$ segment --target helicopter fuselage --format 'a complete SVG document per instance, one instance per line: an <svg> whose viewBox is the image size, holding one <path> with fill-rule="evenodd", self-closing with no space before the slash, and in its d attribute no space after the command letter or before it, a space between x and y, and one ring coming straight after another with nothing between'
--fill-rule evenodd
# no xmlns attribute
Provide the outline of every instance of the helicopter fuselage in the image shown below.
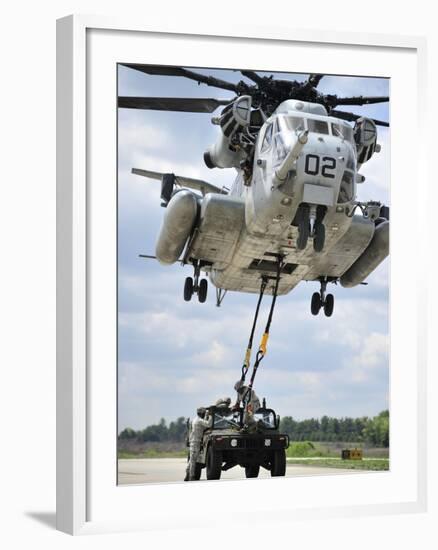
<svg viewBox="0 0 438 550"><path fill-rule="evenodd" d="M357 156L352 127L345 122L324 114L320 105L304 104L304 110L292 110L282 103L260 130L255 147L250 176L246 170L240 168L229 195L210 193L198 200L199 214L184 253L184 262L200 262L202 270L208 272L211 282L220 289L244 292L259 292L261 276L275 279L276 259L280 255L285 263L279 286L279 294L286 294L302 280L339 279L369 247L375 231L375 220L370 217L352 215L356 192ZM300 220L303 216L313 224L322 223L326 232L322 251L316 251L310 240L304 246L299 247ZM282 168L292 151L286 173Z"/></svg>

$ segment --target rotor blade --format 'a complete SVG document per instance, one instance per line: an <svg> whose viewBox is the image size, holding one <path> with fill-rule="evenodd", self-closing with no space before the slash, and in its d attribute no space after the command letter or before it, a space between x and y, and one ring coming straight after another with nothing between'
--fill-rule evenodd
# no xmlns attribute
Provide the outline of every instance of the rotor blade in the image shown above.
<svg viewBox="0 0 438 550"><path fill-rule="evenodd" d="M240 73L254 82L258 84L260 84L264 82L264 78L259 75L253 71L249 70L240 70Z"/></svg>
<svg viewBox="0 0 438 550"><path fill-rule="evenodd" d="M148 65L121 63L120 65L137 70L146 74L170 76L179 76L191 79L196 81L199 83L203 83L209 86L225 89L236 92L238 91L237 85L211 76L206 76L180 67L170 66Z"/></svg>
<svg viewBox="0 0 438 550"><path fill-rule="evenodd" d="M307 89L307 87L310 88L311 87L316 88L321 80L325 75L321 74L310 74L305 86Z"/></svg>
<svg viewBox="0 0 438 550"><path fill-rule="evenodd" d="M187 112L204 113L211 113L216 110L219 106L226 105L230 103L233 99L224 100L220 100L212 98L172 98L150 97L143 97L126 96L118 98L118 108L142 109Z"/></svg>
<svg viewBox="0 0 438 550"><path fill-rule="evenodd" d="M331 116L345 120L354 122L360 118L368 118L373 121L377 125L385 127L389 127L389 123L385 121L381 121L373 118L367 117L363 117L363 115L357 115L353 113L336 110L331 110L330 115Z"/></svg>
<svg viewBox="0 0 438 550"><path fill-rule="evenodd" d="M389 97L385 96L372 96L366 97L362 96L352 97L346 97L340 98L334 95L327 95L324 99L329 106L334 107L340 105L362 105L380 103L389 101Z"/></svg>

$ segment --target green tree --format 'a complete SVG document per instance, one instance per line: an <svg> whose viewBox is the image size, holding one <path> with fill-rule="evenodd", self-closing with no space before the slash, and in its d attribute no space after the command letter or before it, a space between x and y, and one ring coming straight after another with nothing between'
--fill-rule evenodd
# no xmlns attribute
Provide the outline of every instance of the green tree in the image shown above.
<svg viewBox="0 0 438 550"><path fill-rule="evenodd" d="M129 428L126 428L120 433L119 438L122 439L126 440L135 439L137 436L138 435L136 431L131 428L127 427Z"/></svg>

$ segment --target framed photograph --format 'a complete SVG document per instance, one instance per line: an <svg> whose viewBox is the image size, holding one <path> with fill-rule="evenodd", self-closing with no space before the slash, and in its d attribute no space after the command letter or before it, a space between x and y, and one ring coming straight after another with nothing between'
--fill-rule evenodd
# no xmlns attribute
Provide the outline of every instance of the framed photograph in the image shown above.
<svg viewBox="0 0 438 550"><path fill-rule="evenodd" d="M138 23L74 15L58 21L57 44L57 258L57 528L70 534L221 524L214 512L245 494L253 506L239 513L239 522L250 523L256 513L267 522L351 515L422 511L426 506L425 419L425 286L421 269L425 255L418 198L425 190L424 160L419 138L424 130L424 41L418 38L269 29L236 28L225 36L219 29L152 28ZM407 249L409 253L409 281L406 277ZM209 505L191 509L201 500Z"/></svg>

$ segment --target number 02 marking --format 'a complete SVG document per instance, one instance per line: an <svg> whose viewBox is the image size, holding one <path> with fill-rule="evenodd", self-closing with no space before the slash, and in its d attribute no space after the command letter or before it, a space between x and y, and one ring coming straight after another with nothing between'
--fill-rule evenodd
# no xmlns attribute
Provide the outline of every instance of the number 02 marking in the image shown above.
<svg viewBox="0 0 438 550"><path fill-rule="evenodd" d="M317 155L311 154L307 154L305 158L305 173L315 176L321 173L321 175L327 178L335 179L335 174L328 172L332 170L336 170L336 159L332 157L325 156L321 158Z"/></svg>

